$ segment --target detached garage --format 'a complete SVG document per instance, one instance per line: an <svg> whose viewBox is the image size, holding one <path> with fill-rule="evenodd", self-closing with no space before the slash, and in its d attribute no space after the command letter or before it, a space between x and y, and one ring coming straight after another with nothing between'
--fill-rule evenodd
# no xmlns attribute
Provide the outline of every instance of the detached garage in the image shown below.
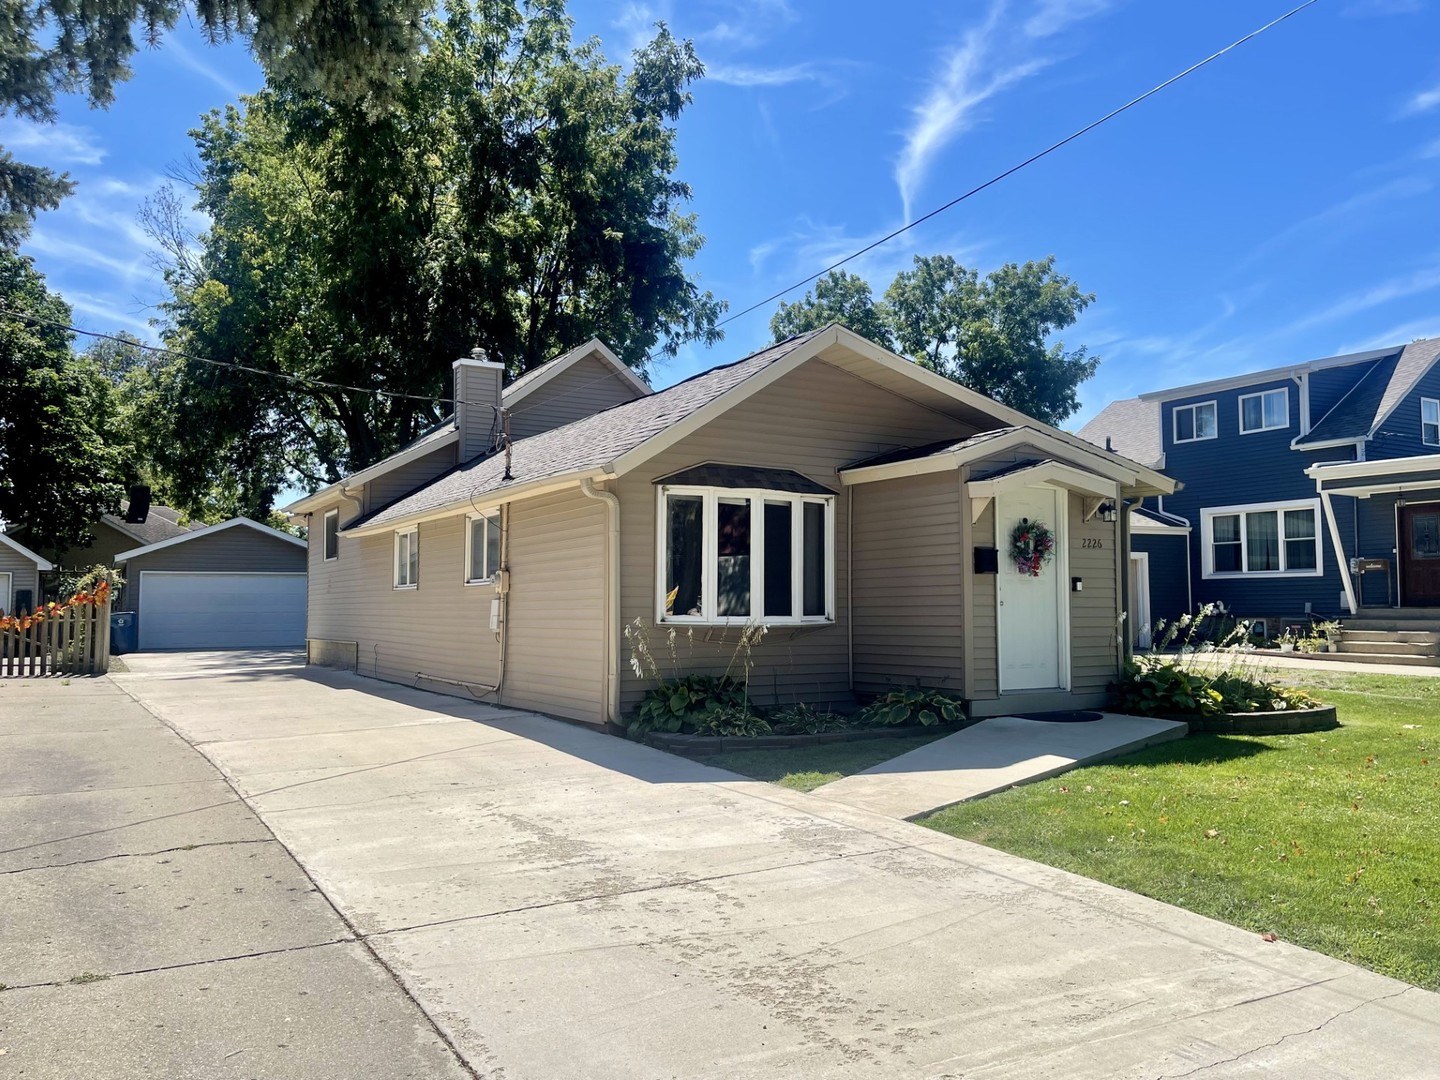
<svg viewBox="0 0 1440 1080"><path fill-rule="evenodd" d="M188 649L303 648L306 635L306 543L295 537L242 517L116 555L126 580L120 608L137 614L139 649L144 650Z"/></svg>

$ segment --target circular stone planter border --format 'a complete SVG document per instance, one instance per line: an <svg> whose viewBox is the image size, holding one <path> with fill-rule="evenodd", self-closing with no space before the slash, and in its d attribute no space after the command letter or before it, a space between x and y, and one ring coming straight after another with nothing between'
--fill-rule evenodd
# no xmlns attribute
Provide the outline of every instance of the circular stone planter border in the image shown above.
<svg viewBox="0 0 1440 1080"><path fill-rule="evenodd" d="M1330 730L1340 726L1335 706L1321 706L1316 708L1271 712L1230 713L1207 717L1199 717L1175 714L1163 718L1188 723L1192 734L1233 734L1276 735Z"/></svg>
<svg viewBox="0 0 1440 1080"><path fill-rule="evenodd" d="M921 735L952 733L970 725L970 720L958 723L929 726L913 725L862 729L818 734L770 735L762 736L707 736L651 732L636 740L680 756L697 758L744 750L787 749L826 744L912 737Z"/></svg>

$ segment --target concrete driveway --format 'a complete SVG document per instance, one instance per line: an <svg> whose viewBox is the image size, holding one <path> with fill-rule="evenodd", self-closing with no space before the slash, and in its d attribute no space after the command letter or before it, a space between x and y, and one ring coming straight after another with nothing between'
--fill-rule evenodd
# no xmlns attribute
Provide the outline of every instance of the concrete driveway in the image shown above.
<svg viewBox="0 0 1440 1080"><path fill-rule="evenodd" d="M224 773L481 1076L510 1080L686 1078L995 1077L1431 1077L1440 1036L1440 999L1436 995L1113 888L857 809L786 791L556 721L276 662L247 664L173 654L135 657L117 684L200 748Z"/></svg>

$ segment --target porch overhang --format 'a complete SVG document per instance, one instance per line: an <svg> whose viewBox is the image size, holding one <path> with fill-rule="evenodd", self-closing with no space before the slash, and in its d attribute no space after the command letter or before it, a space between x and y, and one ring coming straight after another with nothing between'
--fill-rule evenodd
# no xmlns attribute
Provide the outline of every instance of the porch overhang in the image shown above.
<svg viewBox="0 0 1440 1080"><path fill-rule="evenodd" d="M1406 458L1336 463L1320 463L1306 468L1306 474L1315 480L1320 495L1343 495L1364 498L1379 494L1388 494L1422 490L1440 490L1440 453Z"/></svg>
<svg viewBox="0 0 1440 1080"><path fill-rule="evenodd" d="M1105 502L1118 503L1122 487L1117 481L1053 459L1033 463L1021 464L989 477L968 481L967 490L971 500L972 524L978 522L985 509L998 493L1020 487L1043 486L1080 493L1085 499L1085 520L1091 519Z"/></svg>

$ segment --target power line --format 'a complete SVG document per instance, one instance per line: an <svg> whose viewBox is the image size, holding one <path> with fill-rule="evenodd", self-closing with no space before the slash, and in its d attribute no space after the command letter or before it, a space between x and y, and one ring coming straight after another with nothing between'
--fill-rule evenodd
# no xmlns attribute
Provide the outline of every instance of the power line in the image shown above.
<svg viewBox="0 0 1440 1080"><path fill-rule="evenodd" d="M823 269L719 321L716 326L723 326L781 298L860 257L976 195L1081 137L1276 26L1315 4L1319 0L1306 0L1295 7L1106 114L1022 161L916 219L898 228Z"/></svg>
<svg viewBox="0 0 1440 1080"><path fill-rule="evenodd" d="M230 369L323 388L401 399L421 401L432 404L455 404L453 399L358 387L316 378L260 368L236 362L221 361L194 355L163 347L152 346L131 338L88 330L0 304L0 313L27 320L31 322L97 339L112 341L153 353L226 369Z"/></svg>

